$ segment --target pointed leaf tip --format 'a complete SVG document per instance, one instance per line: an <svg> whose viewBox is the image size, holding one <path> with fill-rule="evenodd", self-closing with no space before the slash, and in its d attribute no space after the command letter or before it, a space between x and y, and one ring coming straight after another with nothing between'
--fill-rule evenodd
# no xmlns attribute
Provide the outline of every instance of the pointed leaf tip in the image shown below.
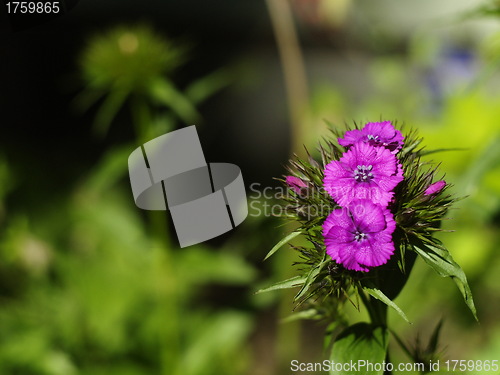
<svg viewBox="0 0 500 375"><path fill-rule="evenodd" d="M394 302L385 295L382 291L377 288L372 284L366 284L368 285L362 288L371 296L379 300L395 310L407 323L412 324L411 322L401 308Z"/></svg>
<svg viewBox="0 0 500 375"><path fill-rule="evenodd" d="M294 238L303 233L301 232L303 231L294 231L285 237L276 244L268 253L264 259L264 261L268 259L271 256L279 249L285 244L290 241Z"/></svg>
<svg viewBox="0 0 500 375"><path fill-rule="evenodd" d="M411 246L418 255L442 277L451 277L457 285L466 303L477 322L478 321L477 312L474 303L471 290L464 272L460 266L455 261L447 249L442 246L435 246L424 242L415 238L411 242Z"/></svg>

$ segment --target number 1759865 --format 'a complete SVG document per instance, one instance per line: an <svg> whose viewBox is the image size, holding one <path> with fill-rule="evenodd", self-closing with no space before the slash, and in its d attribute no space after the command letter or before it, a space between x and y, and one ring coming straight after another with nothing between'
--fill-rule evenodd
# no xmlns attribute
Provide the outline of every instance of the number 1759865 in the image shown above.
<svg viewBox="0 0 500 375"><path fill-rule="evenodd" d="M38 1L22 1L20 2L7 2L6 5L8 14L43 14L60 13L60 2L58 1L46 2Z"/></svg>

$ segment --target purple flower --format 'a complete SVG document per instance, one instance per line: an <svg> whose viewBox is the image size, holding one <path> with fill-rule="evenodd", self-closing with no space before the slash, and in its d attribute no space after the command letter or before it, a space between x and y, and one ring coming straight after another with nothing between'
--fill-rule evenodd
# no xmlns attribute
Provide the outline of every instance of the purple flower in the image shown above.
<svg viewBox="0 0 500 375"><path fill-rule="evenodd" d="M446 186L446 182L444 180L440 180L428 186L424 193L424 195L431 195L439 192Z"/></svg>
<svg viewBox="0 0 500 375"><path fill-rule="evenodd" d="M337 161L332 161L325 167L324 188L336 202L339 206L345 206L354 200L359 199L368 199L375 203L385 206L389 203L394 193L391 191L399 182L403 180L403 170L395 155L385 148L372 146L367 143L361 142L355 144Z"/></svg>
<svg viewBox="0 0 500 375"><path fill-rule="evenodd" d="M331 212L323 224L323 233L327 254L336 262L343 265L346 269L367 272L370 268L385 264L394 252L394 244L392 240L392 234L395 230L396 224L390 211L366 199L351 202L348 207L340 208Z"/></svg>
<svg viewBox="0 0 500 375"><path fill-rule="evenodd" d="M375 146L382 146L388 149L393 153L397 153L402 146L404 138L400 131L396 130L390 121L384 121L382 122L375 122L367 123L363 129L356 129L345 132L344 138L338 138L339 144L345 147L353 145L359 142L365 142Z"/></svg>
<svg viewBox="0 0 500 375"><path fill-rule="evenodd" d="M300 194L302 188L303 188L307 187L307 183L301 179L297 177L293 176L287 176L285 181L288 185L291 188L298 194Z"/></svg>

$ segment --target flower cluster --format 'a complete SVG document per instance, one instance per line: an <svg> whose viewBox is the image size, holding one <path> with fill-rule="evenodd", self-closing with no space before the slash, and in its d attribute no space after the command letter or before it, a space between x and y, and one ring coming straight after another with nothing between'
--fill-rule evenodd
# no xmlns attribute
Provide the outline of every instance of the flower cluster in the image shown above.
<svg viewBox="0 0 500 375"><path fill-rule="evenodd" d="M293 249L299 252L301 275L279 283L265 290L302 287L293 300L316 313L315 318L342 319L342 306L347 301L354 303L360 295L365 304L371 304L368 295L394 308L406 320L405 314L393 302L405 285L416 259L420 258L440 275L451 278L457 283L466 303L475 316L475 307L465 274L441 241L435 238L435 233L441 231L441 223L449 208L458 200L449 194L449 186L439 174L439 165L424 157L444 150L427 150L415 129L403 131L404 127L396 127L389 121L367 123L363 127L347 125L345 131L332 127L335 140L326 139L318 145L319 159L306 152L306 158L295 157L290 160L287 176L281 181L287 186L286 194L282 195L283 205L281 216L299 225L268 252L268 257L289 241L301 234L308 241L300 246L292 245Z"/></svg>
<svg viewBox="0 0 500 375"><path fill-rule="evenodd" d="M392 236L396 226L393 216L388 207L394 195L393 189L403 180L403 169L395 154L402 148L404 137L389 121L377 123L367 123L364 128L347 131L343 138L338 139L339 144L347 149L340 159L331 161L324 170L324 188L340 208L333 210L324 221L323 234L327 253L338 263L351 270L368 272L373 267L385 264L394 252Z"/></svg>
<svg viewBox="0 0 500 375"><path fill-rule="evenodd" d="M426 156L444 150L427 150L415 129L402 133L403 127L397 128L389 121L368 123L363 128L355 124L344 131L331 128L336 140L325 139L318 147L320 159L316 159L307 152L307 159L295 155L288 166L288 175L282 181L288 188L283 200L282 216L299 225L271 249L266 258L297 236L302 235L308 242L291 248L299 252L299 275L277 283L259 292L290 288L300 288L293 301L304 310L295 314L294 318L321 319L331 322L326 334L330 343L332 334L330 327L343 328L335 337L330 358L343 360L355 357L362 351L354 350L365 346L370 352L373 348L372 341L376 331L388 328L387 309L391 308L407 321L408 317L393 300L402 292L418 257L439 275L453 279L472 313L477 320L476 310L466 275L440 240L435 237L435 233L441 231L441 222L449 209L457 199L448 193L449 185L442 178L437 178L439 164L424 160ZM372 324L353 322L343 308L348 301L360 310L360 302L365 306ZM387 347L380 347L380 358L388 357ZM368 332L370 339L365 344L359 332ZM416 353L412 359L418 363L422 359ZM437 338L439 325L432 337Z"/></svg>

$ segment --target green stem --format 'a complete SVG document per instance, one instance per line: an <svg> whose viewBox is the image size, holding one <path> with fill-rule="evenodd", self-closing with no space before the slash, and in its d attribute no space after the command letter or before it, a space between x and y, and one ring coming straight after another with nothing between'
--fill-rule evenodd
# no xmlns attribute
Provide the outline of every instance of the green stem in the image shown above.
<svg viewBox="0 0 500 375"><path fill-rule="evenodd" d="M151 114L147 104L145 103L144 99L137 95L131 98L131 111L136 137L137 142L141 145L147 141L152 120Z"/></svg>
<svg viewBox="0 0 500 375"><path fill-rule="evenodd" d="M300 351L301 320L284 323L279 323L277 332L276 345L276 351L281 365L288 364L292 360L298 358ZM295 254L291 254L291 251L280 251L274 260L273 267L276 274L280 275L280 279L286 279L294 275L292 269L289 265L295 261L298 261ZM291 314L294 306L293 301L295 294L295 290L289 289L284 291L280 297L278 312L280 319Z"/></svg>
<svg viewBox="0 0 500 375"><path fill-rule="evenodd" d="M384 327L388 329L387 319L388 309L387 305L380 301L369 296L365 294L362 288L359 288L359 294L363 303L367 310L369 314L371 323L375 325ZM389 363L390 359L389 351L387 348L386 357L386 362ZM391 375L393 372L386 370L383 375Z"/></svg>
<svg viewBox="0 0 500 375"><path fill-rule="evenodd" d="M148 211L148 215L149 223L153 237L159 242L159 246L155 246L156 255L158 258L158 268L156 271L158 274L158 296L164 315L167 319L159 332L160 348L161 374L167 375L173 375L182 374L182 369L180 368L181 348L181 306L182 302L177 290L178 281L174 267L175 262L173 255L168 228L167 215L165 211ZM141 145L148 141L151 134L151 127L152 117L150 109L144 99L139 96L132 97L131 107L132 117L136 133L137 143Z"/></svg>
<svg viewBox="0 0 500 375"><path fill-rule="evenodd" d="M267 7L270 17L282 65L289 112L289 117L291 124L291 153L303 154L303 146L304 142L307 137L307 129L305 125L305 116L309 99L308 88L304 61L297 34L294 24L292 9L291 10L290 1L284 0L266 0Z"/></svg>
<svg viewBox="0 0 500 375"><path fill-rule="evenodd" d="M363 303L367 310L369 314L371 323L377 325L384 326L382 327L387 327L387 305L380 301L376 299L370 298L372 297L366 295L361 287L359 290L359 294Z"/></svg>
<svg viewBox="0 0 500 375"><path fill-rule="evenodd" d="M298 38L294 24L292 11L289 0L265 0L273 29L283 70L284 80L288 106L289 118L291 125L291 142L290 153L303 154L302 146L307 134L304 123L308 100L308 88L303 58ZM300 351L300 323L296 322L278 326L277 348L278 356L282 363L289 363L290 359L297 358ZM290 253L280 251L275 259L276 274L283 278L290 274ZM280 316L289 315L292 308L290 301L293 297L292 290L282 294L279 309Z"/></svg>
<svg viewBox="0 0 500 375"><path fill-rule="evenodd" d="M398 344L407 356L413 360L413 356L411 352L408 347L404 344L403 340L399 337L394 330L390 330L391 333L395 339Z"/></svg>

